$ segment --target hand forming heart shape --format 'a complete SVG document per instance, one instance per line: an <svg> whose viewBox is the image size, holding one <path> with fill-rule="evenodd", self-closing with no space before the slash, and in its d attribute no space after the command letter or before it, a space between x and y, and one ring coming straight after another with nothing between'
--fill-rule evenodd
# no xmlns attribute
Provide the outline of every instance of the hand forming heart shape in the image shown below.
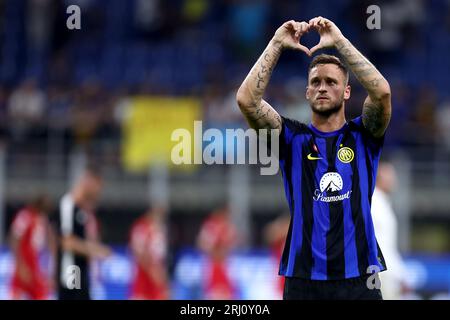
<svg viewBox="0 0 450 320"><path fill-rule="evenodd" d="M323 48L332 47L337 43L337 41L343 38L343 36L341 32L333 22L325 18L319 16L310 20L309 22L297 22L293 20L284 23L275 33L273 40L280 43L283 49L288 48L303 51L309 56L318 50ZM311 30L312 27L319 33L320 37L319 43L310 49L300 43L300 39L303 35Z"/></svg>

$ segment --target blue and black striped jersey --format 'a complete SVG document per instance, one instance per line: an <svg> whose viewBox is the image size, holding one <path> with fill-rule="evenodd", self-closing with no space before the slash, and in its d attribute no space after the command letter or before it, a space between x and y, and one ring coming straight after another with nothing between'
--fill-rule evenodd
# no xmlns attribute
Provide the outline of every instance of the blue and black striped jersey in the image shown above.
<svg viewBox="0 0 450 320"><path fill-rule="evenodd" d="M371 214L371 198L374 190L378 163L384 139L371 136L363 127L361 116L348 122L339 130L332 132L322 132L311 126L283 117L280 138L280 167L284 182L285 191L291 214L291 220L287 238L280 265L279 275L316 280L337 280L369 275L373 270L384 271L386 267L384 259L376 239Z"/></svg>

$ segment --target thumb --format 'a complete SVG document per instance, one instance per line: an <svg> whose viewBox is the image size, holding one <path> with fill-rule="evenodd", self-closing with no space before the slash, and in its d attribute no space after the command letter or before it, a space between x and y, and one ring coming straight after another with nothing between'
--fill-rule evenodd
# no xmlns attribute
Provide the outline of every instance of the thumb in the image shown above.
<svg viewBox="0 0 450 320"><path fill-rule="evenodd" d="M298 44L293 48L300 51L302 51L308 55L308 56L312 56L311 55L310 49L303 45L299 44Z"/></svg>
<svg viewBox="0 0 450 320"><path fill-rule="evenodd" d="M310 49L309 52L310 50L310 55L311 55L318 50L322 48L322 46L320 43Z"/></svg>

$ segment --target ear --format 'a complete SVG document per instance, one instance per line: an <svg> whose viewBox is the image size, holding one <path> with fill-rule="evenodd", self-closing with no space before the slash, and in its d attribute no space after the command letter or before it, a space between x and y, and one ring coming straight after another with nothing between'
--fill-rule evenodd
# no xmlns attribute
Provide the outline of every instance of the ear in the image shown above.
<svg viewBox="0 0 450 320"><path fill-rule="evenodd" d="M348 85L345 87L344 94L344 100L348 100L350 98L351 94L351 87L352 86Z"/></svg>
<svg viewBox="0 0 450 320"><path fill-rule="evenodd" d="M308 101L310 98L309 86L306 86L306 89L305 96Z"/></svg>

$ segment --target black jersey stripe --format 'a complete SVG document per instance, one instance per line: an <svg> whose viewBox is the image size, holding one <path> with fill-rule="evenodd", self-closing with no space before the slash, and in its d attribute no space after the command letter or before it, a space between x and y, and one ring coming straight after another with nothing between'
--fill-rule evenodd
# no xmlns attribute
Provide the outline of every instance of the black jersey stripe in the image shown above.
<svg viewBox="0 0 450 320"><path fill-rule="evenodd" d="M290 252L292 237L293 220L293 216L291 213L291 218L287 235L281 259L281 266L286 266L286 270L287 269Z"/></svg>
<svg viewBox="0 0 450 320"><path fill-rule="evenodd" d="M282 175L285 175L284 180L286 185L285 186L289 195L288 199L290 203L289 202L290 215L291 217L288 231L281 259L281 266L283 266L287 271L288 269L290 255L290 251L292 239L292 231L294 220L295 213L293 188L292 183L292 149L286 147L285 140L280 138L280 150L279 152L284 154L280 157L285 163L281 170ZM280 133L280 137L281 137L284 132Z"/></svg>
<svg viewBox="0 0 450 320"><path fill-rule="evenodd" d="M329 229L326 236L327 270L327 279L332 280L345 278L345 270L344 225L344 214L342 201L329 202ZM335 162L337 157L336 146L339 136L326 138L326 151L328 163L328 172L335 172L337 171ZM339 195L339 191L328 191L326 196L334 196Z"/></svg>
<svg viewBox="0 0 450 320"><path fill-rule="evenodd" d="M371 172L373 172L372 164L370 160L369 150L366 147L365 152L365 156L367 169L368 175L368 193L369 197L368 202L369 200L369 204L371 207L372 197L370 196L371 192L371 189L372 191L374 187L373 182L374 184L373 178Z"/></svg>
<svg viewBox="0 0 450 320"><path fill-rule="evenodd" d="M317 165L317 161L306 161L304 160L311 151L311 147L314 143L314 139L311 137L307 143L303 144L302 149L302 157L303 161L302 172L302 182L301 186L302 194L302 215L303 219L302 246L300 253L296 255L295 266L295 270L300 272L299 276L307 278L311 278L311 272L313 264L312 245L312 236L314 221L313 210L314 180L315 179L314 175Z"/></svg>

